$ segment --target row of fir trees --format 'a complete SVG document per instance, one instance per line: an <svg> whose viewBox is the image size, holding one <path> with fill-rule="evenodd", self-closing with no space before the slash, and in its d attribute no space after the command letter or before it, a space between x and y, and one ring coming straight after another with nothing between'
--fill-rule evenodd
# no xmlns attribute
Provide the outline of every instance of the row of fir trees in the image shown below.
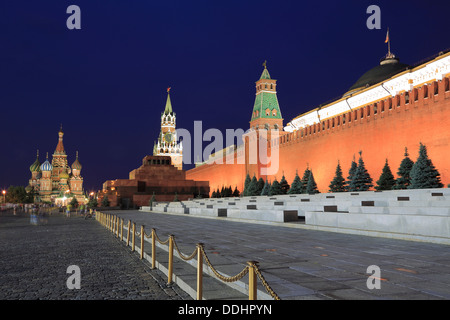
<svg viewBox="0 0 450 320"><path fill-rule="evenodd" d="M373 180L365 167L361 151L358 164L353 159L347 179L344 179L342 171L339 161L336 170L335 175L329 186L329 192L364 191L369 190L373 185L376 191L389 190L412 189L443 188L438 170L434 166L431 160L428 156L426 146L421 143L419 149L419 154L415 163L409 157L407 148L405 148L404 158L401 162L397 172L398 179L394 178L387 159L386 160L380 176L375 186L373 184Z"/></svg>
<svg viewBox="0 0 450 320"><path fill-rule="evenodd" d="M440 175L428 156L426 146L420 143L419 153L416 163L409 158L407 148L405 148L404 158L401 162L397 172L398 177L396 180L392 173L387 158L381 174L374 187L373 180L366 168L361 153L357 164L353 159L348 175L345 179L339 161L336 168L335 175L329 185L329 192L345 192L366 191L373 187L378 191L387 190L414 189L437 188L444 187L440 180ZM257 179L254 175L252 179L247 173L244 186L243 196L275 195L290 194L310 194L319 193L312 170L307 167L301 180L297 172L291 186L286 180L284 174L279 182L275 179L273 182L265 181L261 178ZM221 191L217 190L216 194L225 194ZM230 186L228 192L232 192Z"/></svg>
<svg viewBox="0 0 450 320"><path fill-rule="evenodd" d="M305 193L310 194L319 193L312 171L308 167L304 172L302 180L297 173L291 185L286 181L284 174L279 182L275 177L274 182L265 181L260 177L258 181L254 175L252 179L247 173L244 186L243 196L253 196L266 195L270 196L274 195L291 194L300 194Z"/></svg>

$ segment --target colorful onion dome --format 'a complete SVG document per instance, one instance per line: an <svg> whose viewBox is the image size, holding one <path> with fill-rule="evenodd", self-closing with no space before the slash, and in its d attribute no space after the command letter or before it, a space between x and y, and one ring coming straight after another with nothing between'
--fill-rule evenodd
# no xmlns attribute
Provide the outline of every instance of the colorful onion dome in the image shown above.
<svg viewBox="0 0 450 320"><path fill-rule="evenodd" d="M48 160L48 154L47 152L46 161L40 166L40 170L43 171L52 171L53 168L51 164Z"/></svg>
<svg viewBox="0 0 450 320"><path fill-rule="evenodd" d="M82 166L78 159L78 150L76 153L76 159L72 165L71 168L77 170L81 171L82 167Z"/></svg>
<svg viewBox="0 0 450 320"><path fill-rule="evenodd" d="M40 164L39 157L39 151L37 151L37 156L35 161L30 167L30 171L33 172L39 172L40 170L41 162Z"/></svg>

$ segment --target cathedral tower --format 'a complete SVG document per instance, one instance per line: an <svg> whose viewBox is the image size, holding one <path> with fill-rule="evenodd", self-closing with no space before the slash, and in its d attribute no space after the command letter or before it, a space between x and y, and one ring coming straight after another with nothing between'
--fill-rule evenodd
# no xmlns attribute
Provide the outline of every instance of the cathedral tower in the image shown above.
<svg viewBox="0 0 450 320"><path fill-rule="evenodd" d="M167 90L167 99L165 109L161 116L161 129L158 140L154 145L153 155L158 156L170 156L173 165L180 170L182 169L182 143L178 144L177 145L176 125L176 115L174 111L173 113L170 97L170 87Z"/></svg>
<svg viewBox="0 0 450 320"><path fill-rule="evenodd" d="M64 133L62 130L62 124L58 133L59 139L54 153L52 159L52 167L53 167L51 176L52 178L52 189L54 194L59 194L61 189L62 184L60 184L61 174L66 181L66 175L70 174L70 169L68 165L67 158L63 143L63 139ZM67 189L66 188L63 180L63 185L64 185L63 189Z"/></svg>

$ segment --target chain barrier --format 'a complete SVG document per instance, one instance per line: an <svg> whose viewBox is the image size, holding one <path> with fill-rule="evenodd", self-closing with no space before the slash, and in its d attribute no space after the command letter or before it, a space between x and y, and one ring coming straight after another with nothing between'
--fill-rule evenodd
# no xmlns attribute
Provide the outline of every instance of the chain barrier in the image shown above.
<svg viewBox="0 0 450 320"><path fill-rule="evenodd" d="M143 257L144 238L152 238L152 269L155 268L155 249L154 242L157 241L162 245L169 244L169 266L168 283L171 283L173 264L172 258L173 254L173 248L175 249L182 260L188 261L194 259L196 256L200 262L198 268L199 276L198 274L197 295L197 300L202 298L201 274L202 270L201 262L204 258L206 264L217 278L222 281L228 283L239 281L244 277L251 272L249 279L249 299L256 299L256 285L255 274L260 280L262 285L272 298L276 300L280 300L279 296L274 291L268 284L257 265L257 262L249 261L247 266L244 269L234 276L224 276L214 267L208 257L202 244L197 244L196 248L191 255L185 256L180 250L175 240L173 235L170 235L166 241L161 241L154 229L152 229L151 235L146 233L142 224L140 233L136 231L135 224L129 220L128 227L128 234L130 230L131 225L133 232L132 238L133 242L132 247L132 251L134 251L134 237L136 236L141 238L141 260ZM96 218L101 224L114 233L119 233L118 217L111 214L106 214L99 211ZM123 220L122 218L121 231L121 240L123 241L122 235L123 227ZM127 236L127 247L129 240Z"/></svg>
<svg viewBox="0 0 450 320"><path fill-rule="evenodd" d="M202 246L201 251L206 263L210 268L212 271L216 276L216 277L225 282L234 282L239 280L243 278L249 271L249 267L247 266L239 273L236 275L232 277L226 277L220 274L212 265L204 250Z"/></svg>
<svg viewBox="0 0 450 320"><path fill-rule="evenodd" d="M262 274L259 268L256 265L255 272L266 290L275 300L280 300L279 296L277 295L269 285Z"/></svg>
<svg viewBox="0 0 450 320"><path fill-rule="evenodd" d="M197 252L197 249L195 249L193 253L189 256L184 256L180 250L179 249L177 243L176 245L176 241L174 241L174 247L175 249L178 253L181 259L186 260L184 261L188 261L192 259L196 256Z"/></svg>

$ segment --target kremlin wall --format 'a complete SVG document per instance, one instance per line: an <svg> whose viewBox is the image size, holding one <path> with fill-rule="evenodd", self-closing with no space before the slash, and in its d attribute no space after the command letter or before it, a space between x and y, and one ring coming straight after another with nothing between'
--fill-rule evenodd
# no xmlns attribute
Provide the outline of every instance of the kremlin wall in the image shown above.
<svg viewBox="0 0 450 320"><path fill-rule="evenodd" d="M394 176L404 156L405 147L408 148L409 156L414 162L417 158L420 142L426 146L430 158L441 176L442 183L446 186L450 183L450 54L447 50L414 66L410 66L400 63L398 58L389 52L378 65L364 74L341 98L300 115L284 126L280 108L276 96L276 80L270 78L266 65L260 78L256 83L256 96L249 130L244 136L245 143L224 156L222 164L207 161L186 172L186 179L209 181L210 191L226 186L236 187L242 192L246 175L261 177L270 181L280 180L283 174L290 185L298 171L300 178L307 167L312 170L320 192L327 192L339 161L346 178L352 161L358 161L360 150L367 169L375 184L387 159ZM277 137L272 140L269 136L267 144L269 152L279 152L279 165L276 173L268 175L261 174L263 166L259 158L256 164L248 160L252 157L248 143L253 138L259 139L261 129L277 130ZM234 159L234 164L228 164L225 158Z"/></svg>

